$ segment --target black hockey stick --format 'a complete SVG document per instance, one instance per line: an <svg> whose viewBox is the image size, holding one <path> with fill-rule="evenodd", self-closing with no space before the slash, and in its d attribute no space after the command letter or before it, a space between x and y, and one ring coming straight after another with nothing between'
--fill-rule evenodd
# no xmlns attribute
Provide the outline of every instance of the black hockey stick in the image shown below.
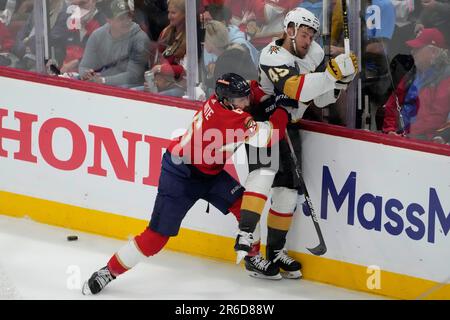
<svg viewBox="0 0 450 320"><path fill-rule="evenodd" d="M350 54L350 40L349 33L348 18L347 5L346 0L341 0L342 4L343 18L343 23L344 43L344 53L346 54Z"/></svg>
<svg viewBox="0 0 450 320"><path fill-rule="evenodd" d="M322 255L326 253L327 249L321 230L319 225L318 220L313 207L311 199L307 190L306 185L303 179L301 169L290 138L287 128L285 133L286 137L286 140L288 144L290 151L291 158L294 164L295 170L295 174L294 179L297 179L298 184L305 197L310 213L316 231L320 241L319 245L314 248L307 248L311 253L317 256Z"/></svg>

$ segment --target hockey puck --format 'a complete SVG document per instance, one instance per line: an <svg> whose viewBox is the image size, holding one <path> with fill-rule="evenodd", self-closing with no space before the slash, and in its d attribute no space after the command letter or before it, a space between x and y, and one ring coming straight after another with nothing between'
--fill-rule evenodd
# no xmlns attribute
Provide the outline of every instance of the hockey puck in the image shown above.
<svg viewBox="0 0 450 320"><path fill-rule="evenodd" d="M67 240L70 241L74 241L78 240L78 236L74 235L70 235L72 236L67 236Z"/></svg>

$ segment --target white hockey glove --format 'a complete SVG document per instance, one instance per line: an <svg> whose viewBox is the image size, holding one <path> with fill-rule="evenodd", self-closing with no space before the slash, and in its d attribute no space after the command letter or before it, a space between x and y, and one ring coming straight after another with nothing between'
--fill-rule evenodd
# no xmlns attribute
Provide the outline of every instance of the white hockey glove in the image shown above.
<svg viewBox="0 0 450 320"><path fill-rule="evenodd" d="M355 55L352 53L349 55L345 54L341 54L334 58L329 61L325 72L331 80L335 81L342 80L347 77L354 75L358 72L358 68L357 59Z"/></svg>
<svg viewBox="0 0 450 320"><path fill-rule="evenodd" d="M359 70L358 66L358 62L357 57L354 53L350 53L350 57L352 60L353 64L355 68L355 72L347 76L344 76L340 81L344 83L350 83L355 77Z"/></svg>
<svg viewBox="0 0 450 320"><path fill-rule="evenodd" d="M354 73L350 75L342 78L342 79L338 81L342 83L348 84L355 78L356 74L357 73Z"/></svg>

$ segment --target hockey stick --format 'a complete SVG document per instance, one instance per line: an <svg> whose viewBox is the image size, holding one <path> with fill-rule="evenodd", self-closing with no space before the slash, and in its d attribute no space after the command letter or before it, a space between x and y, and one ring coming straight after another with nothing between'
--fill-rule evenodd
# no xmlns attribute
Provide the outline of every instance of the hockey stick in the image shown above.
<svg viewBox="0 0 450 320"><path fill-rule="evenodd" d="M343 23L344 43L344 53L346 54L350 54L350 42L349 33L348 18L347 5L346 0L341 0L342 4L343 18Z"/></svg>
<svg viewBox="0 0 450 320"><path fill-rule="evenodd" d="M285 132L287 142L289 147L290 151L291 158L294 164L295 170L295 174L294 178L296 178L303 193L305 197L314 226L320 241L319 245L314 248L307 248L311 253L317 256L322 255L326 253L327 249L320 227L318 221L318 219L313 208L311 199L307 190L306 185L303 179L302 174L297 157L294 150L293 145L288 133L287 128Z"/></svg>

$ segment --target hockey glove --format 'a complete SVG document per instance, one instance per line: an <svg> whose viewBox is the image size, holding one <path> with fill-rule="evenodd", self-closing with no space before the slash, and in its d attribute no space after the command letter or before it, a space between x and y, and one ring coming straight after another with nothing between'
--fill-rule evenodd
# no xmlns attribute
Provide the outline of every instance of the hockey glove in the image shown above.
<svg viewBox="0 0 450 320"><path fill-rule="evenodd" d="M336 81L341 80L347 77L357 73L358 69L357 60L355 55L352 53L349 55L345 54L341 54L334 58L329 61L325 72L331 80Z"/></svg>
<svg viewBox="0 0 450 320"><path fill-rule="evenodd" d="M347 76L343 77L340 81L344 83L350 83L354 78L359 71L358 63L358 59L356 55L354 53L350 53L350 57L352 61L353 65L355 69L355 72Z"/></svg>

